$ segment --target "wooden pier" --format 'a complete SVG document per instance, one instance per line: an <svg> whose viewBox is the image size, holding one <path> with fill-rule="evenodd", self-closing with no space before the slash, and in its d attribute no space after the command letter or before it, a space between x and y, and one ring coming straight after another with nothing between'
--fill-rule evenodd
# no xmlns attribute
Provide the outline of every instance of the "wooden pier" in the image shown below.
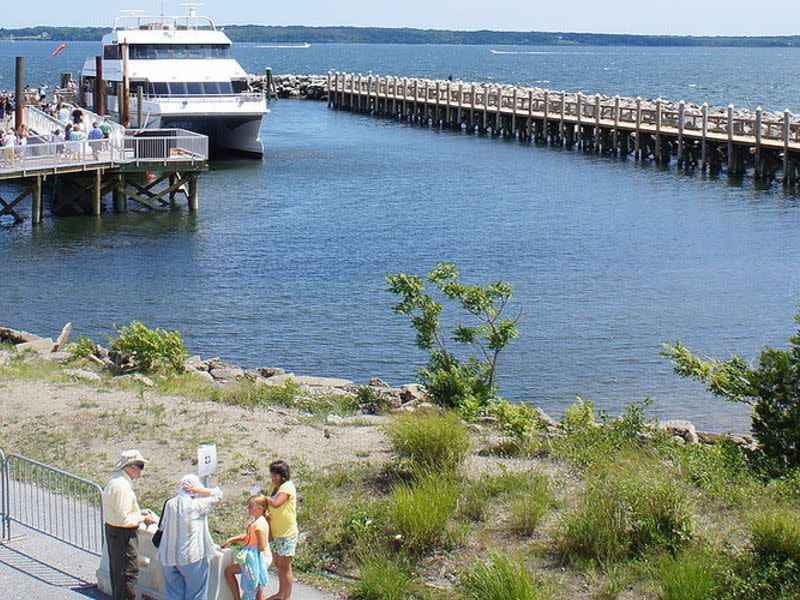
<svg viewBox="0 0 800 600"><path fill-rule="evenodd" d="M795 188L800 180L800 120L788 110L778 113L737 109L732 105L721 107L636 98L610 97L526 87L338 73L327 74L328 106L336 109L375 115L425 126L501 136L548 145L578 148L586 152L652 162L665 166L675 160L680 169L699 168L714 175L724 171L731 177L740 178L750 174L756 181L767 183L780 179L786 188Z"/></svg>
<svg viewBox="0 0 800 600"><path fill-rule="evenodd" d="M53 215L100 215L104 212L106 196L113 196L113 210L118 213L127 211L130 203L148 210L166 210L176 206L179 193L185 196L189 210L196 211L199 207L198 174L208 170L208 137L180 129L150 130L127 130L118 125L114 127L108 140L49 143L49 132L62 124L34 108L26 106L23 118L32 130L41 135L32 135L27 146L0 149L0 183L10 183L20 190L11 200L0 197L0 217L9 216L17 222L24 220L20 206L26 199L31 198L31 220L36 226L42 222L44 201L49 196ZM86 110L88 121L99 118Z"/></svg>

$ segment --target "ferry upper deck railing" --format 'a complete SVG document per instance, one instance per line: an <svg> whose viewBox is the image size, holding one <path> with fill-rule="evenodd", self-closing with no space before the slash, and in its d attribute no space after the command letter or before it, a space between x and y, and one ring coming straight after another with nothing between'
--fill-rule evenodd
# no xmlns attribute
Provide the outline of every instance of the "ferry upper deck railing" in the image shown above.
<svg viewBox="0 0 800 600"><path fill-rule="evenodd" d="M204 31L218 31L215 25L209 17L193 15L172 16L130 14L117 17L114 22L113 31L160 30L178 31L182 30L193 31L199 30Z"/></svg>

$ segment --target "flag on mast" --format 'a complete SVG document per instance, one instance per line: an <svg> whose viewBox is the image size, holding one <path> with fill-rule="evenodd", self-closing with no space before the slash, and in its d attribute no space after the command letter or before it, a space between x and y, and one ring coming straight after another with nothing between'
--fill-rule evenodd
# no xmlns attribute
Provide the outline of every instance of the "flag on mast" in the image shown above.
<svg viewBox="0 0 800 600"><path fill-rule="evenodd" d="M55 58L57 56L62 52L68 48L68 44L60 44L53 52L51 55L52 58Z"/></svg>

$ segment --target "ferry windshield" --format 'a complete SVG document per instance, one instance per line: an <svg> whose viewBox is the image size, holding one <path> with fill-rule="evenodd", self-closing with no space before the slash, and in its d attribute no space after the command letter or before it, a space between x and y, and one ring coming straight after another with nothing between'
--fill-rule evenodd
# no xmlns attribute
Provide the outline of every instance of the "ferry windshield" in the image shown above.
<svg viewBox="0 0 800 600"><path fill-rule="evenodd" d="M231 58L230 46L225 44L202 45L198 44L184 45L162 44L134 44L130 46L129 57L133 60L166 59L226 59Z"/></svg>
<svg viewBox="0 0 800 600"><path fill-rule="evenodd" d="M147 84L147 93L151 96L188 96L229 95L243 91L238 83L234 84L230 81L222 82L152 82Z"/></svg>

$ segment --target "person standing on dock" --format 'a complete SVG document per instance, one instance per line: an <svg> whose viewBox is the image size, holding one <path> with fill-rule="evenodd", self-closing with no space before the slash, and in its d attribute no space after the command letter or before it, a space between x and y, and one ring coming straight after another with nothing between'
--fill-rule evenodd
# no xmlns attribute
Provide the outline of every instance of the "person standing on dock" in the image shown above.
<svg viewBox="0 0 800 600"><path fill-rule="evenodd" d="M95 121L91 130L88 134L88 138L94 160L99 161L99 154L104 138L103 132L100 126L100 123Z"/></svg>
<svg viewBox="0 0 800 600"><path fill-rule="evenodd" d="M157 522L151 513L140 510L137 498L133 488L133 481L140 477L147 463L139 450L129 450L122 453L115 467L115 471L102 494L102 504L105 521L105 533L113 600L135 600L138 596L139 555L138 531L141 524L152 524Z"/></svg>

